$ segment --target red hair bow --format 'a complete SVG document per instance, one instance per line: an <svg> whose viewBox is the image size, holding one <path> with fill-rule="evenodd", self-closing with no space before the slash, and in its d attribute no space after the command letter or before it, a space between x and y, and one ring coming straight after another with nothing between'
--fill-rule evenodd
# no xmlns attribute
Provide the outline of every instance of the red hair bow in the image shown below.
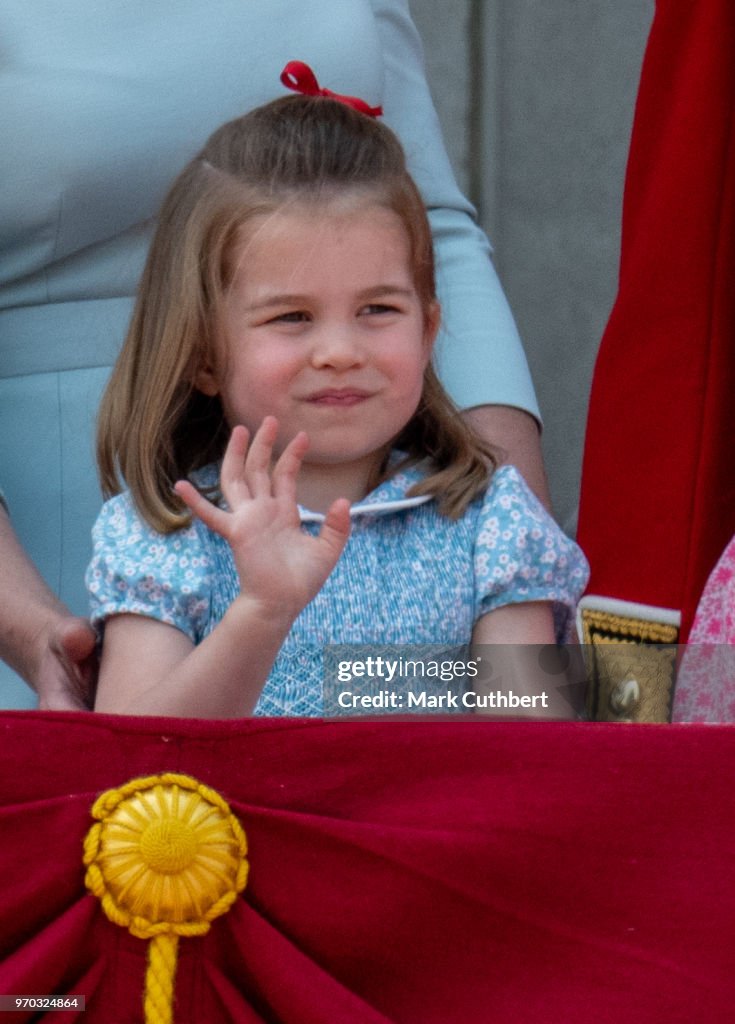
<svg viewBox="0 0 735 1024"><path fill-rule="evenodd" d="M300 61L290 61L281 72L281 82L288 88L305 96L322 96L331 98L343 103L362 113L375 117L383 114L382 106L371 107L363 99L339 94L325 88L321 88L312 69L306 64Z"/></svg>

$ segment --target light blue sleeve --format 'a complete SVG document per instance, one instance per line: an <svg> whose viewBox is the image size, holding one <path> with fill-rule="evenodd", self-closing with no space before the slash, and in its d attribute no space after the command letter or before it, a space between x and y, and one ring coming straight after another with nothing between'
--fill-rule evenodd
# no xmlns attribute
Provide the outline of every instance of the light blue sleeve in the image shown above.
<svg viewBox="0 0 735 1024"><path fill-rule="evenodd" d="M127 613L143 615L175 626L197 643L203 638L210 615L212 570L211 559L202 546L197 525L165 535L156 532L138 514L128 494L121 494L105 503L93 529L93 556L85 576L90 600L90 617L95 627L101 627L109 616Z"/></svg>
<svg viewBox="0 0 735 1024"><path fill-rule="evenodd" d="M461 409L488 403L520 407L539 419L539 411L527 363L515 323L490 257L489 241L476 223L475 210L458 189L442 140L441 131L425 77L422 44L411 18L407 0L371 0L383 47L385 74L383 101L385 121L398 133L406 151L410 170L428 206L435 246L438 290L443 312L443 327L437 342L436 359L442 382Z"/></svg>
<svg viewBox="0 0 735 1024"><path fill-rule="evenodd" d="M502 606L521 602L546 601L553 603L557 642L569 641L573 634L575 609L589 578L589 568L581 548L563 532L541 504L514 467L504 465L493 475L479 515L475 544L474 561L476 596L476 619Z"/></svg>

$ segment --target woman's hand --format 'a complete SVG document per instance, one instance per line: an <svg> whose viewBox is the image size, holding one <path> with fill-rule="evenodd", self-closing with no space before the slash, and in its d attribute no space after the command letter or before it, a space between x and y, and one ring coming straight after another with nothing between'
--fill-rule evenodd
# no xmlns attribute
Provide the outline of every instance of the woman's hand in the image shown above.
<svg viewBox="0 0 735 1024"><path fill-rule="evenodd" d="M97 676L96 637L89 623L71 614L49 589L23 550L4 509L0 503L0 655L38 692L40 708L46 710L85 710L91 705Z"/></svg>
<svg viewBox="0 0 735 1024"><path fill-rule="evenodd" d="M174 489L195 515L230 543L240 580L242 593L258 603L267 614L296 616L318 593L339 559L350 533L349 503L345 498L334 501L317 538L302 531L296 500L296 482L308 444L308 437L302 432L291 441L271 469L273 447L278 431L278 421L273 417L266 418L249 445L249 432L242 425L234 428L223 459L220 486L229 510L220 509L205 498L187 481L179 481Z"/></svg>
<svg viewBox="0 0 735 1024"><path fill-rule="evenodd" d="M95 634L88 621L66 614L44 630L40 640L41 650L38 661L38 670L35 682L41 710L89 710L92 706L98 670Z"/></svg>

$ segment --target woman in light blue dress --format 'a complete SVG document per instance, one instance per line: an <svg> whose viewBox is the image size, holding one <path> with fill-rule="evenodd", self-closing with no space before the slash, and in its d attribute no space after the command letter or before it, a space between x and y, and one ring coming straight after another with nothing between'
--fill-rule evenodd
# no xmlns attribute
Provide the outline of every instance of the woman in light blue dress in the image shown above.
<svg viewBox="0 0 735 1024"><path fill-rule="evenodd" d="M2 127L0 217L0 478L17 536L62 604L46 603L64 621L63 606L85 615L84 569L91 553L90 529L100 505L93 455L93 424L100 393L124 335L157 206L173 176L218 124L281 93L279 72L290 59L307 59L325 86L383 105L386 121L401 137L415 178L430 209L446 329L438 344L438 363L445 384L460 407L497 406L478 411L495 443L505 448L538 490L543 477L537 435L535 397L515 326L489 258L489 248L453 178L424 76L420 44L405 0L329 0L296 6L289 0L218 0L206 6L198 0L110 5L78 0L39 9L20 0L5 0L0 18L3 58L0 68ZM43 692L45 684L21 653L38 589L26 600L30 567L4 560L0 592L0 650ZM17 676L0 666L0 706L28 706L35 698ZM0 545L9 531L1 520Z"/></svg>

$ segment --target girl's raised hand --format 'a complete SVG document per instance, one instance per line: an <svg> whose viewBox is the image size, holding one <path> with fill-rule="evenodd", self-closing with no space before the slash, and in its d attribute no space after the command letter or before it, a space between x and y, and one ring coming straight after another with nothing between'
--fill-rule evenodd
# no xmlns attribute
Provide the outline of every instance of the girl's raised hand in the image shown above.
<svg viewBox="0 0 735 1024"><path fill-rule="evenodd" d="M328 511L319 535L314 537L302 531L296 500L296 481L309 441L303 431L291 441L271 469L272 454L279 424L274 417L266 417L249 445L249 431L242 425L233 429L222 464L220 487L229 510L221 509L206 499L187 481L178 481L174 490L194 514L231 545L243 595L257 601L264 612L295 617L318 593L339 559L350 533L349 503L346 498L335 501Z"/></svg>

